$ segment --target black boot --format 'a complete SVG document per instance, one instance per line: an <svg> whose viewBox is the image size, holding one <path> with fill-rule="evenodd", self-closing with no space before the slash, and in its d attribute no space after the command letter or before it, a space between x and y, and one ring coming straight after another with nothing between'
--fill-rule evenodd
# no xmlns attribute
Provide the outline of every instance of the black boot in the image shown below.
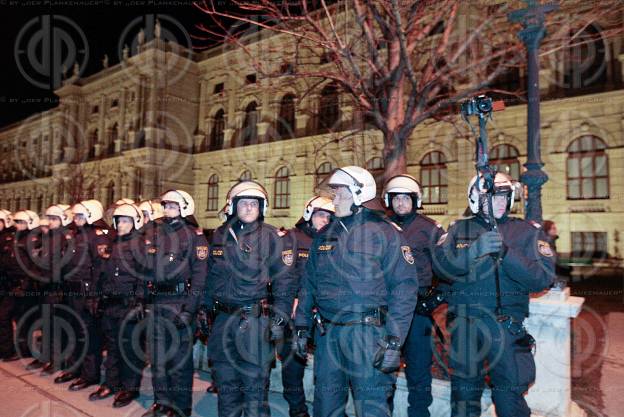
<svg viewBox="0 0 624 417"><path fill-rule="evenodd" d="M138 398L139 394L137 391L121 391L115 398L113 405L114 408L119 408L124 407L131 403L134 399Z"/></svg>

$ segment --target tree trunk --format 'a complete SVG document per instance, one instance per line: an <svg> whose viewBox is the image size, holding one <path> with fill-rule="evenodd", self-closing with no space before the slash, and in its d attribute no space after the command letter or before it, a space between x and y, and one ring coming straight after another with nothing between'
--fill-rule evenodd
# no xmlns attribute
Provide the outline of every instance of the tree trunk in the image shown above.
<svg viewBox="0 0 624 417"><path fill-rule="evenodd" d="M407 173L406 165L407 167L406 152L406 140L402 140L397 137L397 132L388 132L384 134L384 182L396 175Z"/></svg>

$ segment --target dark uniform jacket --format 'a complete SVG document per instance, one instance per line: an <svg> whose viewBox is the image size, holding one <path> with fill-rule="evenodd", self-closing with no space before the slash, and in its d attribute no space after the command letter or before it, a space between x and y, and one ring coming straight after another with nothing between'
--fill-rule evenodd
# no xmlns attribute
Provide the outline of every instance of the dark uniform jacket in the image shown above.
<svg viewBox="0 0 624 417"><path fill-rule="evenodd" d="M490 230L489 224L480 216L476 216L459 220L452 225L447 233L441 237L436 246L434 260L434 268L437 274L443 275L453 282L448 296L449 312L463 316L479 316L495 313L496 307L496 269L499 275L501 304L504 314L521 317L528 316L529 293L542 291L550 286L554 277L555 255L542 230L536 228L524 220L511 217L504 217L498 220L498 230L502 234L504 246L498 268L494 256L485 256L475 260L469 256L469 249L480 235Z"/></svg>
<svg viewBox="0 0 624 417"><path fill-rule="evenodd" d="M310 328L312 323L312 308L316 307L323 318L336 322L355 320L364 313L381 308L387 308L386 331L388 335L399 337L402 344L409 329L417 299L418 281L415 260L398 227L378 213L362 207L359 212L347 217L337 218L319 233L312 243L304 274L295 321L297 327Z"/></svg>
<svg viewBox="0 0 624 417"><path fill-rule="evenodd" d="M154 303L177 304L184 311L194 314L199 306L205 287L207 269L208 245L201 229L188 223L182 218L154 225L152 232L144 235L144 239L146 247L146 266L149 270L149 277L155 292Z"/></svg>
<svg viewBox="0 0 624 417"><path fill-rule="evenodd" d="M442 226L434 220L424 215L413 213L406 216L393 215L391 219L399 225L403 230L403 235L410 246L415 259L418 273L419 288L422 292L432 285L433 271L432 273L433 253L436 244L440 238L444 233Z"/></svg>
<svg viewBox="0 0 624 417"><path fill-rule="evenodd" d="M114 299L127 298L132 299L137 302L142 302L145 298L145 291L147 283L144 279L145 268L146 264L145 259L145 245L144 238L140 232L134 230L128 234L121 236L117 236L113 239L110 252L110 256L103 266L103 274L99 288L105 299L108 298Z"/></svg>
<svg viewBox="0 0 624 417"><path fill-rule="evenodd" d="M246 224L234 219L225 223L215 230L211 243L208 265L208 287L206 304L211 307L216 301L227 305L240 307L254 304L266 299L271 299L275 311L289 316L292 309L292 280L295 252L290 239L284 239L281 232L274 227L261 221Z"/></svg>
<svg viewBox="0 0 624 417"><path fill-rule="evenodd" d="M9 278L9 288L18 288L25 291L33 291L38 289L40 272L33 254L37 254L41 248L41 231L38 227L32 230L16 231L9 247L9 251L7 255L7 268L6 272Z"/></svg>
<svg viewBox="0 0 624 417"><path fill-rule="evenodd" d="M14 226L9 228L4 228L0 233L0 291L8 291L12 285L8 271L11 261L12 248L15 237L15 230Z"/></svg>
<svg viewBox="0 0 624 417"><path fill-rule="evenodd" d="M103 271L103 264L110 256L110 242L113 237L113 233L108 229L103 226L86 224L82 227L78 227L68 230L65 235L65 256L67 260L63 267L63 280L66 284L81 285L80 291L87 295L95 295L99 280Z"/></svg>

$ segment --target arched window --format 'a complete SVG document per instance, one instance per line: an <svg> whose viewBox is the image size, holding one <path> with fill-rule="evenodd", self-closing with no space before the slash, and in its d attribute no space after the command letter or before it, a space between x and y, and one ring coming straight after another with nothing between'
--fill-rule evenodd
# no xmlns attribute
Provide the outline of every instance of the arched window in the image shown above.
<svg viewBox="0 0 624 417"><path fill-rule="evenodd" d="M319 111L318 128L319 132L326 132L336 130L336 124L339 120L340 115L339 110L339 98L337 86L330 84L324 88L321 92L319 107Z"/></svg>
<svg viewBox="0 0 624 417"><path fill-rule="evenodd" d="M253 178L252 174L250 170L246 170L242 172L239 178L241 181L252 180Z"/></svg>
<svg viewBox="0 0 624 417"><path fill-rule="evenodd" d="M274 206L276 209L289 208L289 199L290 195L289 180L289 171L287 167L282 167L277 170L275 178L274 195Z"/></svg>
<svg viewBox="0 0 624 417"><path fill-rule="evenodd" d="M115 201L115 185L114 181L111 180L106 187L106 195L107 207L112 205Z"/></svg>
<svg viewBox="0 0 624 417"><path fill-rule="evenodd" d="M257 143L257 104L254 102L252 102L246 106L244 120L241 133L241 140L242 146L245 146Z"/></svg>
<svg viewBox="0 0 624 417"><path fill-rule="evenodd" d="M566 91L570 93L589 87L600 85L604 85L607 81L607 64L609 61L607 54L607 49L599 28L590 24L579 33L575 30L571 31L570 36L576 36L568 49L561 50L563 55L557 62L562 63L563 67L562 81Z"/></svg>
<svg viewBox="0 0 624 417"><path fill-rule="evenodd" d="M321 164L320 164L316 170L315 181L315 188L317 188L327 177L333 170L333 167L331 162L325 162Z"/></svg>
<svg viewBox="0 0 624 417"><path fill-rule="evenodd" d="M225 113L223 109L221 109L215 114L210 140L210 144L209 151L219 150L223 148L224 139L225 119Z"/></svg>
<svg viewBox="0 0 624 417"><path fill-rule="evenodd" d="M214 173L209 179L208 183L207 196L207 211L214 211L218 210L218 189L219 177Z"/></svg>
<svg viewBox="0 0 624 417"><path fill-rule="evenodd" d="M95 152L96 146L95 146L98 142L98 129L94 129L91 133L89 137L89 151L88 158L91 159L95 158L96 154L96 150Z"/></svg>
<svg viewBox="0 0 624 417"><path fill-rule="evenodd" d="M277 131L280 139L288 139L294 137L295 121L295 96L291 94L287 94L282 98L280 106L279 115L277 122Z"/></svg>
<svg viewBox="0 0 624 417"><path fill-rule="evenodd" d="M372 157L366 164L366 168L373 176L375 180L376 184L376 191L377 196L380 196L382 191L383 186L384 170L384 160L380 157Z"/></svg>
<svg viewBox="0 0 624 417"><path fill-rule="evenodd" d="M118 125L116 122L111 129L110 134L110 138L107 145L107 149L106 151L107 155L113 155L115 152L115 142L118 138Z"/></svg>
<svg viewBox="0 0 624 417"><path fill-rule="evenodd" d="M608 158L605 152L606 145L600 138L590 135L586 135L575 140L568 146L567 150L568 154L567 163L567 199L598 199L609 198L609 179Z"/></svg>
<svg viewBox="0 0 624 417"><path fill-rule="evenodd" d="M442 152L434 151L425 155L420 162L421 171L420 172L420 181L422 188L423 198L422 200L424 204L444 204L448 202L448 194L447 189L448 185L446 159Z"/></svg>

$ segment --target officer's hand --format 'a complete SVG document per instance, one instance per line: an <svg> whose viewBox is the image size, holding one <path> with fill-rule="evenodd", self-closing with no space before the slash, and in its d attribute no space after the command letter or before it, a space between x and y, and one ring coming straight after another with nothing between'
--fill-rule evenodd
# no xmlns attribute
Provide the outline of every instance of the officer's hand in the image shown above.
<svg viewBox="0 0 624 417"><path fill-rule="evenodd" d="M476 241L472 243L469 249L469 253L472 259L480 258L489 254L497 253L501 251L503 245L502 236L497 232L493 231L489 231L480 235Z"/></svg>
<svg viewBox="0 0 624 417"><path fill-rule="evenodd" d="M85 306L87 310L90 314L92 316L97 316L99 312L99 303L97 299L93 298L88 298L85 303Z"/></svg>
<svg viewBox="0 0 624 417"><path fill-rule="evenodd" d="M283 319L281 317L277 318L273 318L271 321L270 334L270 340L276 342L284 339L284 328L285 324Z"/></svg>
<svg viewBox="0 0 624 417"><path fill-rule="evenodd" d="M182 328L189 327L191 324L193 319L193 315L191 313L186 311L183 311L177 315L174 320L174 323L177 328Z"/></svg>
<svg viewBox="0 0 624 417"><path fill-rule="evenodd" d="M304 329L298 329L293 337L292 346L292 350L294 351L295 355L302 359L306 360L308 353L308 341L309 337L308 330Z"/></svg>
<svg viewBox="0 0 624 417"><path fill-rule="evenodd" d="M140 321L142 321L145 317L145 308L142 302L138 302L132 310L131 309L130 316L131 320Z"/></svg>
<svg viewBox="0 0 624 417"><path fill-rule="evenodd" d="M390 373L398 371L400 364L400 355L401 357L399 338L392 336L388 336L378 342L379 348L375 354L373 363L374 367L385 373Z"/></svg>

